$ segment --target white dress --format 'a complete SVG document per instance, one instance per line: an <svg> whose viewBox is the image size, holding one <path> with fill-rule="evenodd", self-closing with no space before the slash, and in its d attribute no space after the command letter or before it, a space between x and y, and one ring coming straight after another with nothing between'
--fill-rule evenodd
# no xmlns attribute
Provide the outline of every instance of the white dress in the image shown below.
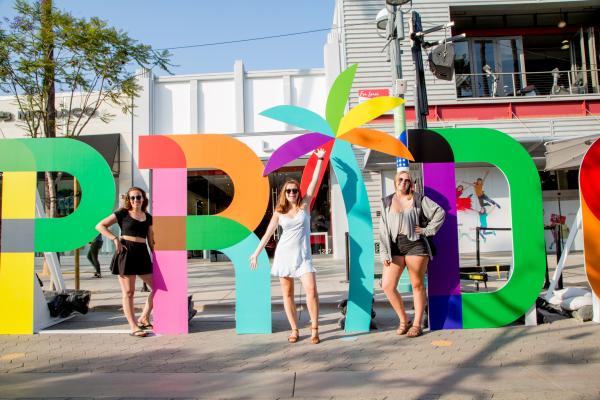
<svg viewBox="0 0 600 400"><path fill-rule="evenodd" d="M293 217L289 217L285 215L280 215L278 224L282 227L283 231L276 248L271 273L273 276L284 277L299 277L308 272L316 272L312 264L310 241L310 215L303 208Z"/></svg>

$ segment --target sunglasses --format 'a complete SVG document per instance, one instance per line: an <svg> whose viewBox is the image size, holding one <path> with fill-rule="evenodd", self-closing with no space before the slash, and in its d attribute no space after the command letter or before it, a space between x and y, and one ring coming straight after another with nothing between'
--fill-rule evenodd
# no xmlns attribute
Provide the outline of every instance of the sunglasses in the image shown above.
<svg viewBox="0 0 600 400"><path fill-rule="evenodd" d="M409 183L411 183L411 179L409 178L399 178L398 181L398 183L401 183L405 181Z"/></svg>
<svg viewBox="0 0 600 400"><path fill-rule="evenodd" d="M297 188L293 188L291 189L287 189L284 191L288 194L296 194L298 193L298 189Z"/></svg>
<svg viewBox="0 0 600 400"><path fill-rule="evenodd" d="M141 195L136 195L132 196L129 196L129 199L132 200L142 200L143 198L143 196Z"/></svg>

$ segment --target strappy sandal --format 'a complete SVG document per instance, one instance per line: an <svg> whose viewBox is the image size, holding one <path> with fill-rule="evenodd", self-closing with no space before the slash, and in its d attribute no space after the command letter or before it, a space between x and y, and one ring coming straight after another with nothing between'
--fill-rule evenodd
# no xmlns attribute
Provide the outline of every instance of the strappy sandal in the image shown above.
<svg viewBox="0 0 600 400"><path fill-rule="evenodd" d="M400 322L400 323L396 331L396 334L399 335L406 335L409 330L411 326L411 322L409 319L408 321Z"/></svg>
<svg viewBox="0 0 600 400"><path fill-rule="evenodd" d="M421 336L423 333L421 327L416 325L412 325L408 331L407 330L406 336L411 338L415 338Z"/></svg>
<svg viewBox="0 0 600 400"><path fill-rule="evenodd" d="M147 322L140 321L137 322L138 329L139 328L143 330L151 330L153 329L153 325L147 319Z"/></svg>
<svg viewBox="0 0 600 400"><path fill-rule="evenodd" d="M311 333L313 332L317 333L313 336L311 336L311 343L314 344L318 344L320 343L320 339L318 333L318 327L311 327Z"/></svg>
<svg viewBox="0 0 600 400"><path fill-rule="evenodd" d="M288 338L288 342L291 343L296 343L299 339L299 330L297 329L292 329L292 333Z"/></svg>
<svg viewBox="0 0 600 400"><path fill-rule="evenodd" d="M146 337L148 336L146 332L140 329L132 332L128 334L133 337L140 338Z"/></svg>

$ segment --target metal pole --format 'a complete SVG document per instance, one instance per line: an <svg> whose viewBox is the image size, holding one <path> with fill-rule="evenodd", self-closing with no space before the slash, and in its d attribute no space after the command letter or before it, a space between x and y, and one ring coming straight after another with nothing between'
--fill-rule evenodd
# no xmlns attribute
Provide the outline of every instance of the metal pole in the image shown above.
<svg viewBox="0 0 600 400"><path fill-rule="evenodd" d="M75 290L80 290L80 250L79 248L75 250L74 259ZM73 202L74 206L74 212L77 208L79 203L79 186L76 178L73 176L74 196Z"/></svg>
<svg viewBox="0 0 600 400"><path fill-rule="evenodd" d="M560 259L562 255L563 244L562 243L562 224L559 224L555 226L558 230L557 234L558 232L557 238L561 239L556 241L556 251L557 267L560 260ZM563 289L563 281L562 270L561 273L558 277L556 287L556 289Z"/></svg>
<svg viewBox="0 0 600 400"><path fill-rule="evenodd" d="M404 40L404 29L403 14L397 6L393 6L393 10L388 19L388 26L387 28L390 41L389 52L390 50L390 56L393 87L393 96L403 99L405 91L405 84L402 80L402 73L400 40ZM404 145L408 147L408 142L406 129L405 104L403 103L393 110L394 116L394 134ZM396 158L396 166L398 171L409 171L409 161L403 158Z"/></svg>
<svg viewBox="0 0 600 400"><path fill-rule="evenodd" d="M476 227L475 229L476 237L476 266L480 266L480 227Z"/></svg>
<svg viewBox="0 0 600 400"><path fill-rule="evenodd" d="M418 129L426 129L427 127L428 104L422 54L422 36L415 34L422 31L422 27L420 15L417 11L412 11L411 16L411 29L410 33L411 41L411 51L416 74L415 85L416 96L415 107L416 120Z"/></svg>

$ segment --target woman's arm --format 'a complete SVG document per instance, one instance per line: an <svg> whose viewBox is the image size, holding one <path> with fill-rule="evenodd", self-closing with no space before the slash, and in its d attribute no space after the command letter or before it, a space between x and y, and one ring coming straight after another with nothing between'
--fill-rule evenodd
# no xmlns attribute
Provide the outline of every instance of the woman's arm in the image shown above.
<svg viewBox="0 0 600 400"><path fill-rule="evenodd" d="M147 239L148 246L149 246L151 251L154 251L155 241L153 229L153 227L151 224L148 228Z"/></svg>
<svg viewBox="0 0 600 400"><path fill-rule="evenodd" d="M257 265L257 258L260 253L264 248L269 240L276 230L278 225L279 213L275 212L273 215L265 233L262 238L257 248L254 253L250 257L250 265L251 269L255 269Z"/></svg>
<svg viewBox="0 0 600 400"><path fill-rule="evenodd" d="M391 256L391 242L390 237L388 233L388 227L386 215L386 208L384 203L382 200L382 207L380 215L379 226L380 248L380 255L383 265L387 267L391 264L392 257Z"/></svg>
<svg viewBox="0 0 600 400"><path fill-rule="evenodd" d="M425 227L415 231L426 236L432 236L436 234L441 227L445 219L445 212L442 207L429 198L424 196L422 200L421 205L423 212L425 216L429 221L426 227Z"/></svg>
<svg viewBox="0 0 600 400"><path fill-rule="evenodd" d="M119 240L118 236L114 235L108 228L114 224L118 222L115 214L113 213L98 223L95 228L101 234L113 242L115 245L117 253L120 253L122 250L122 245Z"/></svg>
<svg viewBox="0 0 600 400"><path fill-rule="evenodd" d="M325 151L323 148L319 148L314 152L318 157L314 172L310 182L305 196L303 200L304 204L310 205L313 196L315 192L323 161L325 155Z"/></svg>

